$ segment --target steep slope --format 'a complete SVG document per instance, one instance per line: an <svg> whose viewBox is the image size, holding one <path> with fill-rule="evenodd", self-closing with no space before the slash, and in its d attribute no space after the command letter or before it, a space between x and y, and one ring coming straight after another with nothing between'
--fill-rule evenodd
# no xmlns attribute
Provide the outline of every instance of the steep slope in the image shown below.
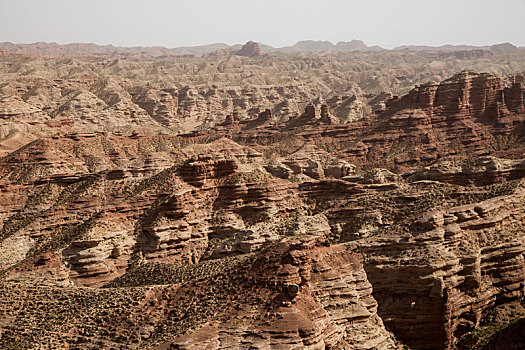
<svg viewBox="0 0 525 350"><path fill-rule="evenodd" d="M494 75L462 72L440 83L420 85L402 97L362 97L370 106L388 100L378 110L343 125L335 114L336 110L348 112L357 100L345 96L324 101L317 92L329 85L290 84L285 87L183 87L155 82L140 84L132 79L91 75L60 80L17 78L2 84L4 120L3 156L0 160L0 347L10 348L205 348L272 348L393 349L405 346L411 349L465 349L472 345L496 309L516 307L524 298L525 187L524 132L525 114L523 80L520 74L506 80ZM311 104L282 106L280 115L265 103L274 104L283 96L312 96ZM82 70L109 62L93 60L92 66L69 62L60 67L82 66ZM228 119L199 119L213 112L228 114ZM232 109L242 99L251 116ZM125 60L110 63L112 70L135 63ZM260 63L270 58L264 56L253 60Z"/></svg>

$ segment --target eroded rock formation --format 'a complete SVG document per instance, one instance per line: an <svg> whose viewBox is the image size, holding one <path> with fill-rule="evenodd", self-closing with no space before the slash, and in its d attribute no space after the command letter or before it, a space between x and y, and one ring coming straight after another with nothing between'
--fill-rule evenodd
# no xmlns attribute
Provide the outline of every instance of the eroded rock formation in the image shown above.
<svg viewBox="0 0 525 350"><path fill-rule="evenodd" d="M87 74L57 79L9 76L0 89L0 204L0 347L123 348L245 348L418 349L467 349L482 329L499 330L521 317L517 311L495 325L494 309L515 307L524 300L523 245L525 241L524 139L525 117L523 76L504 79L490 74L462 72L442 82L419 85L403 96L390 98L390 93L365 94L347 85L327 95L331 82L239 85L221 83L220 69L229 74L244 65L260 66L274 58L266 56L254 59L229 54L228 62L217 56L196 61L199 65L173 61L169 69L196 72L215 84L190 84L160 79L142 83L122 72L135 71L134 61L94 59L91 68L105 74L93 75L79 58L67 62ZM33 58L2 56L3 70L20 72ZM295 68L309 72L325 65L319 60L301 60ZM249 55L259 52L253 43L242 49ZM155 69L168 69L165 62Z"/></svg>
<svg viewBox="0 0 525 350"><path fill-rule="evenodd" d="M360 256L353 245L340 245L331 247L321 241L306 236L299 241L277 244L260 256L247 269L246 277L254 282L239 286L241 295L248 288L258 290L258 296L264 303L254 304L250 309L232 313L227 322L219 323L215 322L169 343L171 347L186 348L210 346L214 348L234 348L243 343L246 347L273 348L277 347L314 349L321 348L370 349L378 348L387 349L395 349L395 343L389 333L383 328L381 320L376 313L376 304L371 294L371 286L366 279ZM169 348L166 344L163 348Z"/></svg>

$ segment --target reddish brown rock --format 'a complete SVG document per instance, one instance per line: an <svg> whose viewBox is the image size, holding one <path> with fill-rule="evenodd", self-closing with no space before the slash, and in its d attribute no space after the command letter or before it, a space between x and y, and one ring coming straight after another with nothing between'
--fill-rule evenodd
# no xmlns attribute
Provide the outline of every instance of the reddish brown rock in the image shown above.
<svg viewBox="0 0 525 350"><path fill-rule="evenodd" d="M522 255L524 242L523 199L524 193L521 188L515 194L493 198L479 203L430 212L420 218L411 231L403 235L392 231L390 235L379 239L371 239L360 245L368 258L366 269L374 289L374 294L380 305L379 312L388 328L409 346L415 349L440 348L451 348L458 338L477 327L484 314L497 303L521 300L523 293L522 277L523 272Z"/></svg>
<svg viewBox="0 0 525 350"><path fill-rule="evenodd" d="M332 116L330 114L329 107L326 105L322 105L321 107L321 111L319 121L320 123L329 124L334 124L336 123L336 119Z"/></svg>
<svg viewBox="0 0 525 350"><path fill-rule="evenodd" d="M396 349L392 336L382 327L381 321L375 312L377 304L370 295L371 287L368 283L360 261L360 257L353 246L336 246L330 247L318 241L306 237L301 241L280 243L255 260L250 268L246 269L244 280L253 282L239 283L240 295L247 296L246 291L255 289L259 298L267 301L244 306L238 311L234 311L227 322L213 322L199 330L164 344L161 348L177 347L184 349L205 346L212 348L223 348L242 343L263 348L275 348L279 347L316 349L326 347L352 349ZM339 275L338 271L345 271L344 275ZM223 335L220 340L218 329Z"/></svg>
<svg viewBox="0 0 525 350"><path fill-rule="evenodd" d="M239 121L235 119L233 114L230 114L226 116L225 121L221 124L224 126L230 126L236 124L237 121Z"/></svg>
<svg viewBox="0 0 525 350"><path fill-rule="evenodd" d="M375 57L400 67L420 61L421 55L403 52L351 56L351 61L325 53L316 58L268 56L254 61L225 50L226 57L153 59L145 54L129 59L103 57L61 60L25 57L1 57L0 193L0 315L0 348L56 347L73 348L225 347L370 349L395 348L394 335L413 349L451 348L477 336L494 309L523 301L524 143L523 76L499 78L494 75L463 72L440 83L426 83L402 95L416 81L449 73L456 61L417 70L377 67ZM426 62L456 55L424 54ZM517 63L509 51L505 70ZM257 45L249 44L244 51L257 52ZM403 96L385 102L392 92ZM488 63L496 53L481 58Z"/></svg>
<svg viewBox="0 0 525 350"><path fill-rule="evenodd" d="M263 54L260 48L258 43L252 41L248 41L240 50L235 53L235 54L239 56L254 57L262 56Z"/></svg>

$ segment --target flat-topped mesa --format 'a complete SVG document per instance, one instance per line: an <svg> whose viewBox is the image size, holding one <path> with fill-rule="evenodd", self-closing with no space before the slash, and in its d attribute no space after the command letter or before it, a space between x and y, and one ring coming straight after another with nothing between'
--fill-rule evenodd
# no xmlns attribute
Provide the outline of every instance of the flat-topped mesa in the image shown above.
<svg viewBox="0 0 525 350"><path fill-rule="evenodd" d="M248 41L240 50L236 52L236 55L241 56L250 57L254 57L263 56L263 54L260 48L258 43L252 41Z"/></svg>

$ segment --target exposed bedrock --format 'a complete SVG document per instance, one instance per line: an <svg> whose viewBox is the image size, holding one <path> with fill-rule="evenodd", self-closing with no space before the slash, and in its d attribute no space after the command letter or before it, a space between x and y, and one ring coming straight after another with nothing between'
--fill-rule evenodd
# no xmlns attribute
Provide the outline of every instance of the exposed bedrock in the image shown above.
<svg viewBox="0 0 525 350"><path fill-rule="evenodd" d="M9 316L4 322L0 316L0 346L18 339L44 347L54 342L60 347L111 347L236 348L359 349L395 349L394 337L414 349L452 349L476 337L493 310L524 301L525 188L523 86L518 78L504 80L491 75L463 72L441 83L421 85L372 114L346 124L336 122L341 110L352 111L350 95L324 101L309 84L269 89L250 85L221 88L220 84L202 87L162 85L137 86L124 79L103 81L89 76L73 81L59 81L39 92L22 82L5 85L2 90L25 98L1 99L5 124L0 125L0 291L12 300L0 300L0 312ZM29 298L42 298L42 291L55 293L44 299L47 306L73 310L73 294L92 300L64 319L56 319L45 308L22 312L23 299L14 292L19 286ZM122 301L120 319L102 309L109 304L99 302L108 295ZM229 64L269 62L270 57L251 58L232 56ZM83 328L85 314L100 312L100 319L90 319L89 327ZM125 126L126 121L151 123L143 128ZM301 103L280 103L293 95L301 97ZM31 134L38 125L49 132ZM70 127L79 123L84 129Z"/></svg>
<svg viewBox="0 0 525 350"><path fill-rule="evenodd" d="M278 243L262 253L243 273L243 281L239 285L239 297L257 295L259 302L252 303L245 299L245 304L232 313L231 318L226 322L213 322L202 328L167 343L160 348L190 349L197 347L206 347L210 349L227 349L246 348L273 349L277 348L296 349L395 349L395 343L391 334L383 328L382 320L376 314L377 304L371 294L372 288L366 277L360 254L354 245L340 245L330 246L321 239L306 236L299 240Z"/></svg>
<svg viewBox="0 0 525 350"><path fill-rule="evenodd" d="M371 238L358 244L366 256L365 269L374 288L374 295L379 304L379 313L388 328L401 340L414 349L450 348L459 337L478 326L484 313L495 305L523 299L524 289L523 277L525 272L523 255L525 239L525 191L519 188L514 194L492 198L481 202L427 213L414 224L409 232L402 234L393 229L387 236Z"/></svg>
<svg viewBox="0 0 525 350"><path fill-rule="evenodd" d="M432 180L463 185L476 185L481 186L511 180L519 179L525 177L525 160L521 159L500 159L488 156L470 158L468 159L452 159L437 162L431 165L405 175L408 181Z"/></svg>
<svg viewBox="0 0 525 350"><path fill-rule="evenodd" d="M494 75L463 72L438 84L430 84L418 86L400 99L391 100L385 111L378 116L376 127L368 130L362 142L369 147L370 156L384 156L393 155L397 164L432 160L447 155L465 151L475 155L488 154L492 149L505 148L513 137L518 137L525 119L523 107L523 87L521 83L515 83L509 88L504 88L502 80Z"/></svg>

